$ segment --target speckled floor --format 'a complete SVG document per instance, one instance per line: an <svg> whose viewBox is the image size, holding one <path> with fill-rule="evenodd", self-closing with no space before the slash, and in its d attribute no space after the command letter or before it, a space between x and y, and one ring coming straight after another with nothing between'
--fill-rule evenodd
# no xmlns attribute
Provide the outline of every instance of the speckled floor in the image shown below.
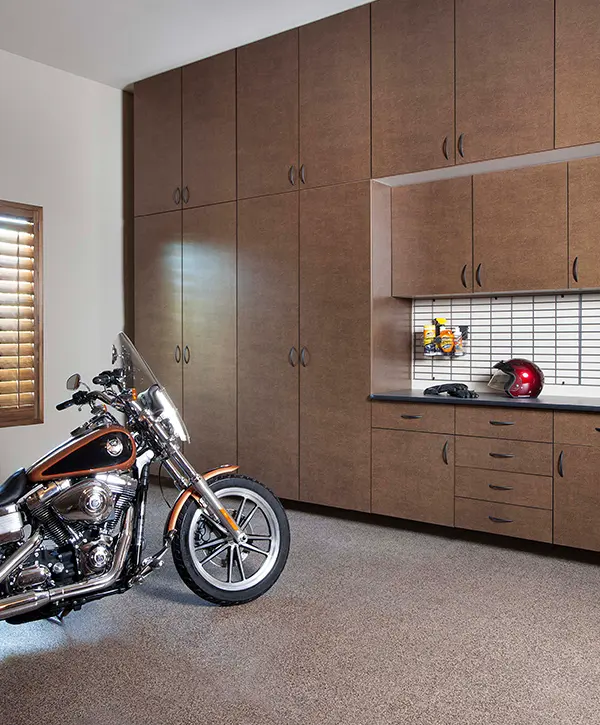
<svg viewBox="0 0 600 725"><path fill-rule="evenodd" d="M128 594L99 601L70 616L62 627L46 621L15 627L0 622L0 725L132 725L152 723L163 725L239 725L312 724L376 725L389 723L482 725L593 724L600 722L600 566L367 522L291 510L293 544L289 564L279 584L264 598L244 607L224 609L203 605L179 580L171 563ZM158 541L167 509L154 489L151 504L153 545Z"/></svg>

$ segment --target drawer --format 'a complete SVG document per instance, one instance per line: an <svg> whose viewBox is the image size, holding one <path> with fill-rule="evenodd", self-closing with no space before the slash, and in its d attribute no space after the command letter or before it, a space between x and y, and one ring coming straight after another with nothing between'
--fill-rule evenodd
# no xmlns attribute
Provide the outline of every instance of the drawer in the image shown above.
<svg viewBox="0 0 600 725"><path fill-rule="evenodd" d="M454 406L450 404L432 404L410 403L377 401L372 403L372 427L381 428L452 434L454 430Z"/></svg>
<svg viewBox="0 0 600 725"><path fill-rule="evenodd" d="M552 478L550 477L500 471L488 471L477 469L457 467L455 479L455 495L459 497L547 509L552 509Z"/></svg>
<svg viewBox="0 0 600 725"><path fill-rule="evenodd" d="M600 413L561 412L557 411L554 416L554 440L556 444L568 444L600 447Z"/></svg>
<svg viewBox="0 0 600 725"><path fill-rule="evenodd" d="M461 498L455 498L455 527L545 542L552 542L552 512L548 510Z"/></svg>
<svg viewBox="0 0 600 725"><path fill-rule="evenodd" d="M456 436L456 465L463 467L547 476L551 476L553 471L553 461L552 444L546 443L500 440L460 436Z"/></svg>
<svg viewBox="0 0 600 725"><path fill-rule="evenodd" d="M527 410L496 407L480 407L456 406L456 431L457 435L480 436L516 440L548 442L553 442L553 415L552 411Z"/></svg>

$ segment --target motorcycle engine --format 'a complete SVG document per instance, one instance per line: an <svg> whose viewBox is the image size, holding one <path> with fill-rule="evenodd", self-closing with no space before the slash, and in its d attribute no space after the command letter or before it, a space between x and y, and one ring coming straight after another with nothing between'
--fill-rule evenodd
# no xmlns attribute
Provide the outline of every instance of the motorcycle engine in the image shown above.
<svg viewBox="0 0 600 725"><path fill-rule="evenodd" d="M14 591L49 585L61 585L105 572L112 562L113 550L121 530L125 512L133 502L137 489L137 480L129 474L106 473L88 477L53 482L31 494L26 500L26 505L56 545L43 548L30 558L12 577L11 587Z"/></svg>

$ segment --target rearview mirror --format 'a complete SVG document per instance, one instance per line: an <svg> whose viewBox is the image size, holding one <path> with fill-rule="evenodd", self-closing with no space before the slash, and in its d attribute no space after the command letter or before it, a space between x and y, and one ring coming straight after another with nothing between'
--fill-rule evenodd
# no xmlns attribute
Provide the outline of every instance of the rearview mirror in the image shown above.
<svg viewBox="0 0 600 725"><path fill-rule="evenodd" d="M67 378L66 385L67 390L74 391L78 390L81 384L81 378L80 374L76 373Z"/></svg>

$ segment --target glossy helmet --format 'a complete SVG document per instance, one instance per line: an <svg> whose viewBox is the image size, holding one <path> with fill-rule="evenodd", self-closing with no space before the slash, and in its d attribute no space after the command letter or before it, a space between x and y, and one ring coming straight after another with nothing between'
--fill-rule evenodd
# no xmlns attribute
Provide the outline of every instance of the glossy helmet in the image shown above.
<svg viewBox="0 0 600 725"><path fill-rule="evenodd" d="M512 359L508 361L501 361L493 366L494 371L488 384L492 389L503 391L510 397L528 397L535 398L539 396L543 388L544 382L544 375L541 369L534 363L525 359Z"/></svg>

